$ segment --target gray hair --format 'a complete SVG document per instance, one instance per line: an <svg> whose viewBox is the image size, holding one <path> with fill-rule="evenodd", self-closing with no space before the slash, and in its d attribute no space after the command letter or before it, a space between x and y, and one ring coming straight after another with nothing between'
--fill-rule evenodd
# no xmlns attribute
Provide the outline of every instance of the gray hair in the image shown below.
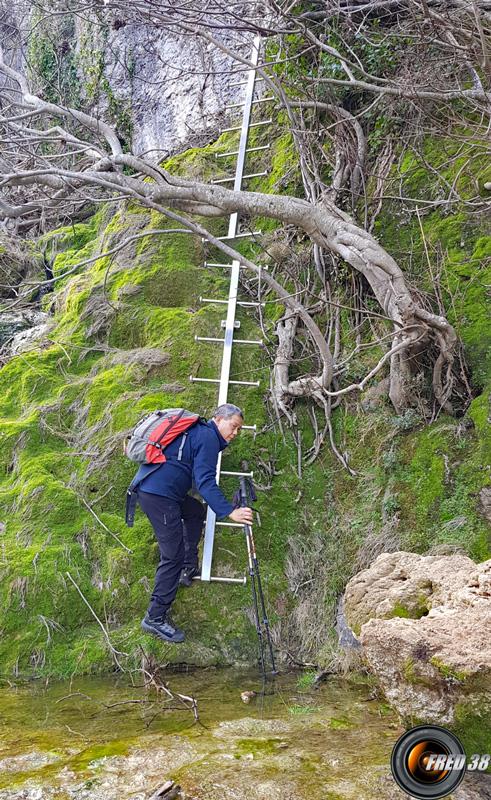
<svg viewBox="0 0 491 800"><path fill-rule="evenodd" d="M235 415L237 415L244 419L243 413L241 409L235 405L230 403L226 403L217 407L213 415L213 418L219 418L229 419Z"/></svg>

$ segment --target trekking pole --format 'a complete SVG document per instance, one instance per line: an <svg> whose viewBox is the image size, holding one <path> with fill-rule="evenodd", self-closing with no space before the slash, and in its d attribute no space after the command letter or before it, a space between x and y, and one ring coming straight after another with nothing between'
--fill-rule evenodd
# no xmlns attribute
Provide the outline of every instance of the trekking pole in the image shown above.
<svg viewBox="0 0 491 800"><path fill-rule="evenodd" d="M256 625L259 639L260 653L260 661L263 677L265 677L264 648L263 633L259 615L259 609L258 596L261 608L262 622L266 635L272 670L272 674L276 674L275 660L268 617L267 615L258 562L251 525L244 524L244 529L247 544L249 565L249 573L251 577L251 584L255 611ZM255 501L256 497L251 479L247 480L245 476L240 477L240 488L239 495L241 507L245 507Z"/></svg>

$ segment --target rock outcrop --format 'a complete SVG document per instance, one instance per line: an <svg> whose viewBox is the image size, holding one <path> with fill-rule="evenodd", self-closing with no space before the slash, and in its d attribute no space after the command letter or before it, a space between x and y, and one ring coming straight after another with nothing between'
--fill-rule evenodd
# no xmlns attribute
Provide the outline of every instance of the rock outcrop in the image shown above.
<svg viewBox="0 0 491 800"><path fill-rule="evenodd" d="M61 62L66 83L73 74L71 103L116 125L119 133L130 139L134 152L156 161L187 146L202 146L208 139L216 137L219 126L238 113L224 110L227 105L241 103L244 92L244 72L227 50L249 59L254 36L243 32L215 31L215 36L223 45L223 50L196 36L186 35L144 20L141 15L116 10L101 17L94 8L83 15L68 15L63 4L56 0L50 9L59 14L40 16L38 9L26 0L13 0L0 23L9 62L18 70L26 73L25 42L29 41L29 56L38 75L35 90L43 94L55 79L49 72L49 59L38 58L36 54L52 51Z"/></svg>
<svg viewBox="0 0 491 800"><path fill-rule="evenodd" d="M0 343L2 356L9 358L13 355L23 352L31 348L34 343L39 343L42 338L47 335L52 326L52 321L49 315L43 312L30 309L24 309L20 311L0 313Z"/></svg>
<svg viewBox="0 0 491 800"><path fill-rule="evenodd" d="M387 698L406 720L456 725L471 716L482 719L484 727L491 710L491 641L489 634L491 623L491 560L478 565L464 555L442 556L420 556L413 553L398 552L380 555L371 566L351 579L346 588L345 607L347 621L359 637L368 664L378 679Z"/></svg>

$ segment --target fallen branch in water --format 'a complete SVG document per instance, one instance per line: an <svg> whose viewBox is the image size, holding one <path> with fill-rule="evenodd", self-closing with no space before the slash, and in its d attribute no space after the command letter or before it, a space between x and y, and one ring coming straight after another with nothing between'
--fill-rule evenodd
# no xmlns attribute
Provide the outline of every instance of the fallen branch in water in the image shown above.
<svg viewBox="0 0 491 800"><path fill-rule="evenodd" d="M188 710L192 710L195 721L199 723L198 702L194 697L171 691L166 683L161 681L156 673L156 670L151 672L143 665L148 663L148 659L142 647L140 647L143 656L142 663L141 672L149 678L148 682L145 686L152 685L158 693L165 693L171 699L178 699L181 704Z"/></svg>
<svg viewBox="0 0 491 800"><path fill-rule="evenodd" d="M152 793L148 800L174 800L180 796L181 792L181 787L176 784L175 785L173 780L169 780L156 790Z"/></svg>

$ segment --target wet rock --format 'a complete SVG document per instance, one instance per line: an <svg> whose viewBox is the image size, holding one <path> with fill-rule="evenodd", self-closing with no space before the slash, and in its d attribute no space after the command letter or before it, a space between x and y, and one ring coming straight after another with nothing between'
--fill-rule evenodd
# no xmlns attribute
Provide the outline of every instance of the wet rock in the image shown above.
<svg viewBox="0 0 491 800"><path fill-rule="evenodd" d="M461 784L452 796L454 800L491 800L491 776L486 774L477 775L472 775L468 773Z"/></svg>
<svg viewBox="0 0 491 800"><path fill-rule="evenodd" d="M7 772L13 772L33 770L58 761L60 757L54 753L34 751L0 759L0 774Z"/></svg>
<svg viewBox="0 0 491 800"><path fill-rule="evenodd" d="M287 733L291 729L291 725L287 721L276 719L257 719L250 717L240 719L223 721L219 724L215 732L215 736L221 737L222 736L238 735L243 736L251 736L269 734Z"/></svg>
<svg viewBox="0 0 491 800"><path fill-rule="evenodd" d="M491 622L491 560L477 565L465 556L425 557L406 552L380 555L372 567L351 579L346 590L346 610L349 623L361 630L360 639L366 660L378 679L387 698L404 718L442 724L455 724L457 708L460 721L464 718L481 718L484 726L487 713L491 713L491 641L489 637Z"/></svg>
<svg viewBox="0 0 491 800"><path fill-rule="evenodd" d="M388 397L390 382L390 378L384 378L374 386L366 390L363 394L363 398L361 402L361 406L364 411L372 411L384 404Z"/></svg>
<svg viewBox="0 0 491 800"><path fill-rule="evenodd" d="M29 310L25 310L17 312L5 313L0 314L0 346L2 346L2 355L9 357L18 353L24 352L32 347L35 342L39 342L48 332L52 326L52 322L48 314L39 311Z"/></svg>
<svg viewBox="0 0 491 800"><path fill-rule="evenodd" d="M240 696L243 703L248 704L255 697L257 693L254 691L243 691Z"/></svg>
<svg viewBox="0 0 491 800"><path fill-rule="evenodd" d="M341 598L338 604L336 615L336 622L335 627L340 647L347 649L357 649L360 647L360 643L347 623L344 606L344 598Z"/></svg>

